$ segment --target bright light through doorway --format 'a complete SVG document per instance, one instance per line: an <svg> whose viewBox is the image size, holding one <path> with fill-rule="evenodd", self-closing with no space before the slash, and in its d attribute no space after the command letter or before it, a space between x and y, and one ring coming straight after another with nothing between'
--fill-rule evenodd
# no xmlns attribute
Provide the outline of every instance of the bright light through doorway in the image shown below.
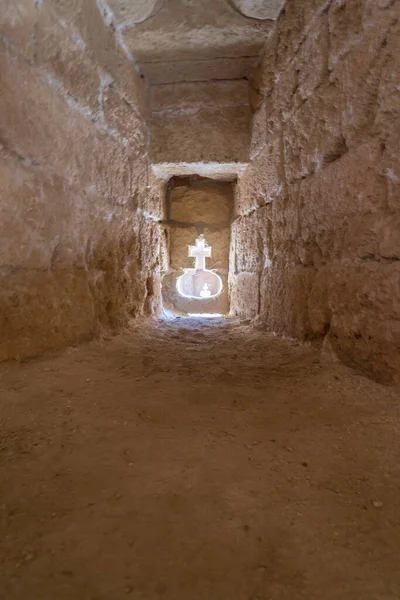
<svg viewBox="0 0 400 600"><path fill-rule="evenodd" d="M176 286L178 291L181 296L199 300L203 300L217 297L221 292L223 288L222 279L213 271L206 268L206 258L211 258L212 248L207 242L204 235L200 235L195 241L195 245L188 245L188 256L196 259L194 268L184 269L184 273L177 280Z"/></svg>

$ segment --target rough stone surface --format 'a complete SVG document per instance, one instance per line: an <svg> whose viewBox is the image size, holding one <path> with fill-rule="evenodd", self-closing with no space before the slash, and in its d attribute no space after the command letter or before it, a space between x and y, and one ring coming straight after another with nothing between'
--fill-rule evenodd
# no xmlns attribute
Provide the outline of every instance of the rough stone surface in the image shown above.
<svg viewBox="0 0 400 600"><path fill-rule="evenodd" d="M400 586L398 551L400 540L398 423L399 419L399 389L378 385L339 363L322 359L317 347L283 339L231 319L180 319L150 324L134 323L131 329L106 342L95 341L56 355L19 364L0 365L1 396L0 481L1 498L0 587L3 600L306 600L398 600Z"/></svg>
<svg viewBox="0 0 400 600"><path fill-rule="evenodd" d="M38 3L25 1L21 3L1 2L2 32L0 55L1 88L0 95L0 238L0 359L27 357L48 349L73 343L126 324L129 318L157 310L157 289L153 290L159 262L159 226L156 220L147 217L146 208L150 192L147 186L147 129L142 111L143 97L141 82L107 30L95 2L76 2L73 7L48 1Z"/></svg>
<svg viewBox="0 0 400 600"><path fill-rule="evenodd" d="M179 82L189 80L229 79L235 72L237 77L244 77L250 74L264 41L265 34L270 28L270 22L245 18L228 0L204 0L200 3L187 0L169 0L162 5L161 10L154 9L150 18L138 24L136 3L123 0L109 0L110 20L118 32L125 46L138 62L140 70L151 83ZM277 10L276 1L268 0L269 14L276 16ZM150 2L148 7L150 12L154 2Z"/></svg>
<svg viewBox="0 0 400 600"><path fill-rule="evenodd" d="M247 318L257 312L262 323L271 330L302 338L326 338L326 344L345 362L383 381L400 378L400 296L399 245L400 175L399 34L400 3L339 0L325 3L314 0L304 3L289 0L264 49L259 71L251 85L257 94L251 148L251 162L246 172L239 177L235 202L235 220L232 233L231 280L233 311ZM263 240L259 233L259 225L268 206L269 210ZM255 288L259 281L259 301Z"/></svg>
<svg viewBox="0 0 400 600"><path fill-rule="evenodd" d="M245 81L204 82L154 86L151 90L151 159L153 163L222 162L247 162L249 153L251 112Z"/></svg>
<svg viewBox="0 0 400 600"><path fill-rule="evenodd" d="M232 0L232 4L245 16L261 20L270 19L276 19L284 5L285 0Z"/></svg>

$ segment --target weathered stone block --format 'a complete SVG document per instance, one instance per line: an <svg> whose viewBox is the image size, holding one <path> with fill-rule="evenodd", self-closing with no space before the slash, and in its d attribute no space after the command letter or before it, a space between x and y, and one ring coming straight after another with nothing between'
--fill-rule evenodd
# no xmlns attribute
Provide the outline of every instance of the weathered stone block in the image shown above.
<svg viewBox="0 0 400 600"><path fill-rule="evenodd" d="M0 0L0 12L1 16L0 23L0 36L7 40L11 41L14 51L23 53L23 55L27 60L32 61L35 53L35 31L39 17L39 11L34 0L18 0L18 2L11 2L8 0Z"/></svg>
<svg viewBox="0 0 400 600"><path fill-rule="evenodd" d="M340 237L340 230L342 223L356 215L361 215L365 213L377 213L385 207L386 201L386 184L384 178L379 175L377 171L381 152L379 143L372 143L361 146L355 150L350 151L341 158L322 169L317 173L301 182L299 208L301 237L304 241L312 240L317 243L325 259L332 259L333 255L340 251L335 239Z"/></svg>
<svg viewBox="0 0 400 600"><path fill-rule="evenodd" d="M34 355L49 349L77 343L89 338L100 330L96 319L87 274L84 270L66 269L55 271L29 269L19 270L1 277L0 306L0 361L12 358L19 359Z"/></svg>
<svg viewBox="0 0 400 600"><path fill-rule="evenodd" d="M34 61L59 84L82 109L90 112L94 119L98 119L100 78L98 67L86 56L86 45L79 33L72 23L59 18L53 13L52 7L42 8L36 30L36 41L37 49Z"/></svg>
<svg viewBox="0 0 400 600"><path fill-rule="evenodd" d="M342 134L338 95L338 89L332 84L324 84L317 89L298 110L293 113L290 120L286 123L284 131L284 147L286 176L289 182L301 179L319 169L323 164L334 161L346 151L346 145Z"/></svg>
<svg viewBox="0 0 400 600"><path fill-rule="evenodd" d="M259 309L259 277L258 273L252 273L245 272L235 275L231 285L232 285L231 305L231 312L243 319L252 319L257 316Z"/></svg>
<svg viewBox="0 0 400 600"><path fill-rule="evenodd" d="M385 148L383 152L380 167L380 174L384 176L387 182L388 194L388 204L391 209L396 210L400 210L400 137L398 134L397 124L400 123L400 118L397 118L394 124L395 126L385 143Z"/></svg>
<svg viewBox="0 0 400 600"><path fill-rule="evenodd" d="M67 247L75 246L73 238L79 235L77 231L60 230L60 223L67 223L73 211L71 204L72 198L64 181L57 176L46 174L26 166L15 157L0 157L0 237L2 241L0 253L0 265L12 270L49 269L56 258L60 256L61 244L65 257ZM78 247L74 247L70 262L77 262Z"/></svg>
<svg viewBox="0 0 400 600"><path fill-rule="evenodd" d="M142 118L135 108L128 102L112 84L105 86L101 97L101 106L106 126L114 136L115 133L124 144L128 144L136 156L142 156L147 154L147 142L148 130Z"/></svg>
<svg viewBox="0 0 400 600"><path fill-rule="evenodd" d="M287 0L286 4L277 25L278 41L277 58L277 71L281 70L283 65L295 55L304 41L308 31L312 25L313 19L318 16L320 9L322 9L327 0L304 0L301 2L291 0Z"/></svg>
<svg viewBox="0 0 400 600"><path fill-rule="evenodd" d="M308 303L308 298L315 276L316 271L312 268L288 263L275 263L263 270L260 287L260 317L270 330L279 333L283 332L288 335L302 339L306 339L312 336L309 320Z"/></svg>
<svg viewBox="0 0 400 600"><path fill-rule="evenodd" d="M258 217L257 210L249 215L238 218L235 222L234 235L236 251L236 272L258 272L260 265L260 259L257 221Z"/></svg>
<svg viewBox="0 0 400 600"><path fill-rule="evenodd" d="M226 183L210 182L205 183L200 181L200 185L193 184L186 186L178 186L173 188L170 193L170 212L169 217L171 220L183 223L205 223L219 225L228 224L232 211L231 188L226 186Z"/></svg>
<svg viewBox="0 0 400 600"><path fill-rule="evenodd" d="M272 93L275 85L276 71L277 50L278 40L277 27L275 26L269 34L261 54L261 59L252 79L252 83L259 94L261 102Z"/></svg>
<svg viewBox="0 0 400 600"><path fill-rule="evenodd" d="M256 111L253 115L252 124L251 136L250 151L250 159L253 160L261 153L264 148L266 144L267 138L267 126L266 103L262 102Z"/></svg>
<svg viewBox="0 0 400 600"><path fill-rule="evenodd" d="M169 110L178 111L176 110L192 107L203 107L208 108L225 107L235 105L248 105L249 101L249 94L247 81L243 79L226 81L189 82L165 84L156 85L151 87L150 94L151 110L155 112Z"/></svg>
<svg viewBox="0 0 400 600"><path fill-rule="evenodd" d="M325 267L319 272L310 297L310 315L312 328L317 334L328 331L332 347L341 359L351 366L359 368L374 375L384 381L389 381L398 376L400 365L400 304L398 293L400 278L400 269L397 263L387 264L371 261L359 264L342 264L334 263Z"/></svg>
<svg viewBox="0 0 400 600"><path fill-rule="evenodd" d="M363 36L339 62L331 74L330 79L336 89L336 98L342 124L342 134L348 147L355 146L367 139L373 130L375 118L378 108L378 96L379 82L385 59L385 55L375 35L370 38Z"/></svg>
<svg viewBox="0 0 400 600"><path fill-rule="evenodd" d="M133 197L132 201L136 207L137 205L147 216L159 220L166 219L165 204L167 182L166 180L155 178L150 169L149 174L149 180L145 190L141 189L138 189L133 192Z"/></svg>
<svg viewBox="0 0 400 600"><path fill-rule="evenodd" d="M268 140L264 149L260 153L250 164L246 171L239 178L237 187L235 203L235 214L245 214L261 205L274 201L281 194L284 183L284 176L283 172L281 140L278 136Z"/></svg>
<svg viewBox="0 0 400 600"><path fill-rule="evenodd" d="M100 11L96 0L74 0L80 2L80 10L71 10L73 20L86 46L86 55L106 73L111 76L115 85L127 99L133 99L141 115L146 116L148 108L145 87L138 71L135 66L123 51L117 41L115 34L115 30L112 26L106 27L104 18Z"/></svg>
<svg viewBox="0 0 400 600"><path fill-rule="evenodd" d="M398 58L400 55L400 8L399 10L399 19L396 24L392 22L383 28L382 38L382 42L385 46L382 68L380 72L380 78L378 90L378 111L375 117L374 128L377 128L381 138L387 139L392 135L394 131L400 127L400 95L399 91L400 71L400 62Z"/></svg>
<svg viewBox="0 0 400 600"><path fill-rule="evenodd" d="M298 52L294 60L298 74L298 98L297 102L301 103L314 93L314 92L328 76L328 51L329 45L328 22L326 14L322 13L314 18L305 39Z"/></svg>
<svg viewBox="0 0 400 600"><path fill-rule="evenodd" d="M285 122L291 119L291 115L295 106L295 95L299 85L299 75L294 59L281 66L283 70L277 70L275 74L275 84L270 97L270 113L278 113L281 121Z"/></svg>
<svg viewBox="0 0 400 600"><path fill-rule="evenodd" d="M136 216L138 230L139 246L139 256L138 265L141 271L145 271L150 273L158 271L160 262L160 240L161 228L160 224L152 219L147 218L143 215Z"/></svg>
<svg viewBox="0 0 400 600"><path fill-rule="evenodd" d="M159 115L153 114L151 126L151 150L153 162L208 162L212 161L223 162L236 162L247 161L249 153L250 133L250 110L248 106L235 106L222 109L206 108L196 109L189 109L175 113L163 113Z"/></svg>
<svg viewBox="0 0 400 600"><path fill-rule="evenodd" d="M333 0L328 10L329 26L330 53L329 60L329 68L333 69L340 59L348 53L354 45L360 41L362 32L363 8L364 10L365 0Z"/></svg>
<svg viewBox="0 0 400 600"><path fill-rule="evenodd" d="M371 212L360 216L352 215L344 219L338 231L334 242L335 256L350 258L353 260L391 261L400 260L400 216L392 212L383 210L379 212Z"/></svg>

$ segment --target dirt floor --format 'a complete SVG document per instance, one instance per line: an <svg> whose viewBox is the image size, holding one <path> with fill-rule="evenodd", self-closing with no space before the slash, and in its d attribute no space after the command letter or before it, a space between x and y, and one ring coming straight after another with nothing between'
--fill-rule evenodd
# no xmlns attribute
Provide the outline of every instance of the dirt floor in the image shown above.
<svg viewBox="0 0 400 600"><path fill-rule="evenodd" d="M400 389L383 387L338 364L324 364L316 348L279 339L232 321L182 319L145 327L136 325L131 331L107 341L96 341L41 360L0 365L0 596L2 600L116 600L128 598L143 600L394 600L400 598Z"/></svg>

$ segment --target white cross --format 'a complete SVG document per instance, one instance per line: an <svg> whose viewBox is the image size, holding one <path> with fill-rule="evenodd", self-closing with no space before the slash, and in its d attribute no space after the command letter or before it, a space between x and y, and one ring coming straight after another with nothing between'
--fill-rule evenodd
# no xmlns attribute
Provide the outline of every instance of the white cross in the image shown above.
<svg viewBox="0 0 400 600"><path fill-rule="evenodd" d="M189 252L188 257L195 257L195 270L206 270L205 258L211 257L211 252L212 248L207 243L205 239L203 233L195 240L195 246L189 246Z"/></svg>

